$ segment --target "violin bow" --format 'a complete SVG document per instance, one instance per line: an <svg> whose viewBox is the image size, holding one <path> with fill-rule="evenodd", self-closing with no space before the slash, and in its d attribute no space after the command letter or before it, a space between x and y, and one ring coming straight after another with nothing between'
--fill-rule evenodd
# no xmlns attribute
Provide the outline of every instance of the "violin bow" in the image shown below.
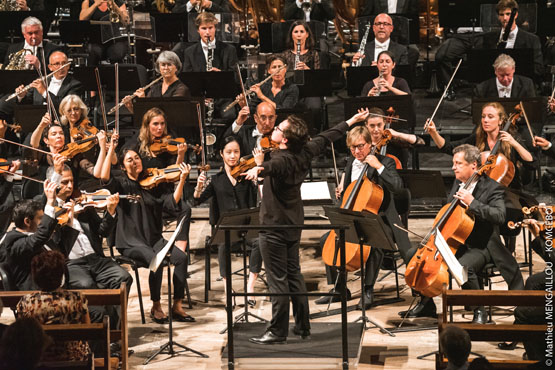
<svg viewBox="0 0 555 370"><path fill-rule="evenodd" d="M115 62L115 104L117 105L119 101L119 64ZM116 133L119 133L119 108L115 113L115 129Z"/></svg>
<svg viewBox="0 0 555 370"><path fill-rule="evenodd" d="M47 76L46 65L46 61L45 57L44 48L40 48L41 54L41 59L43 71L42 72L40 66L36 69L42 82L45 87L46 91L46 96L47 106L48 112L52 120L60 123L59 117L52 101L50 95L48 88L48 81L46 77Z"/></svg>
<svg viewBox="0 0 555 370"><path fill-rule="evenodd" d="M439 108L439 107L444 99L451 84L463 60L461 57L448 83L445 88L443 93L438 103L435 108L433 113L431 117L429 118L424 126L424 130L426 130L429 122L433 121L434 118Z"/></svg>
<svg viewBox="0 0 555 370"><path fill-rule="evenodd" d="M98 90L102 117L104 125L105 130L106 134L108 132L107 123L106 111L104 101L103 92L101 83L99 70L98 67L95 67L95 73Z"/></svg>
<svg viewBox="0 0 555 370"><path fill-rule="evenodd" d="M526 124L529 131L532 142L535 147L534 135L528 118L522 101L520 101L520 106L525 119Z"/></svg>
<svg viewBox="0 0 555 370"><path fill-rule="evenodd" d="M334 171L336 183L336 186L339 186L340 183L339 182L338 172L335 153L334 147L334 143L332 142L331 142L332 160L333 158Z"/></svg>
<svg viewBox="0 0 555 370"><path fill-rule="evenodd" d="M19 146L36 151L44 154L54 156L54 153L53 153L36 148L23 144L12 141L4 138L0 138L0 142L4 142L12 144Z"/></svg>
<svg viewBox="0 0 555 370"><path fill-rule="evenodd" d="M22 174L19 174L15 172L7 170L4 170L0 169L0 174L7 173L15 176L19 176L26 179L39 183L44 184L44 182L43 180L39 180Z"/></svg>
<svg viewBox="0 0 555 370"><path fill-rule="evenodd" d="M547 111L550 112L551 110L549 102L554 100L555 96L555 86L552 91L552 93L549 99L548 98Z"/></svg>

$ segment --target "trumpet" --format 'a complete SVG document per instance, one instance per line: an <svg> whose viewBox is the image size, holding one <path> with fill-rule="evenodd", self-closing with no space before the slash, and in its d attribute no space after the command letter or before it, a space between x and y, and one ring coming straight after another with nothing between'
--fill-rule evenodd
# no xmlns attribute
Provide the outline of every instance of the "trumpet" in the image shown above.
<svg viewBox="0 0 555 370"><path fill-rule="evenodd" d="M109 111L108 112L107 114L111 114L115 112L121 108L123 106L124 106L127 101L132 99L137 96L137 92L136 92L128 99L123 99ZM160 81L163 77L164 76L160 76L142 88L145 90L151 87L156 83Z"/></svg>
<svg viewBox="0 0 555 370"><path fill-rule="evenodd" d="M6 98L6 102L11 100L17 96L20 93L26 92L32 88L32 83L27 85L18 93L13 93ZM57 72L62 69L70 65L71 63L72 62L67 62L67 63L48 74L45 78L46 79L47 79L52 76Z"/></svg>
<svg viewBox="0 0 555 370"><path fill-rule="evenodd" d="M262 85L282 70L287 68L286 64L277 69L277 70L267 77L260 82L259 81L258 85ZM224 112L228 111L230 109L237 104L244 98L246 99L246 97L240 96L227 106L225 107ZM254 93L252 89L248 89L246 92L247 95Z"/></svg>

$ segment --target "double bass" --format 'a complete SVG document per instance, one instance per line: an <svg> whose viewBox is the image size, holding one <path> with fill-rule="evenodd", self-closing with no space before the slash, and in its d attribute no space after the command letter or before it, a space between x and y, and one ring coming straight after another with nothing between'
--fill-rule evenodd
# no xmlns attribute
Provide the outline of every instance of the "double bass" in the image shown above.
<svg viewBox="0 0 555 370"><path fill-rule="evenodd" d="M366 175L369 165L365 163L360 176L357 180L350 183L346 189L342 201L341 208L359 212L366 211L377 214L383 201L384 192L381 186L370 181ZM331 230L326 240L322 250L322 258L325 263L330 266L339 266L340 256L340 252L336 245L336 234L335 230ZM345 242L345 266L347 271L355 271L361 268L360 248L359 244ZM391 134L388 130L384 130L382 140L371 150L370 155L375 155L380 149L384 145L391 139ZM368 259L370 252L370 245L364 245L362 249L364 263Z"/></svg>

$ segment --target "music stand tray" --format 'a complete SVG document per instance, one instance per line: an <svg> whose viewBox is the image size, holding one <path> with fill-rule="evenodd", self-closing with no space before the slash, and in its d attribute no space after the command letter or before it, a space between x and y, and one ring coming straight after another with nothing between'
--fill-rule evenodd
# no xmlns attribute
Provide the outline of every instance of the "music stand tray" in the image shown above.
<svg viewBox="0 0 555 370"><path fill-rule="evenodd" d="M332 96L331 75L331 70L301 70L299 71L294 71L296 82L299 89L299 98L310 97Z"/></svg>
<svg viewBox="0 0 555 370"><path fill-rule="evenodd" d="M100 36L101 34L101 30L99 25L93 25L90 21L68 20L61 20L59 26L60 37L63 44L74 45L93 43L100 44L102 41Z"/></svg>
<svg viewBox="0 0 555 370"><path fill-rule="evenodd" d="M185 37L187 28L187 17L183 16L183 14L165 13L152 13L151 15L154 19L155 33L157 42L176 42L183 41Z"/></svg>
<svg viewBox="0 0 555 370"><path fill-rule="evenodd" d="M469 50L467 56L468 72L466 77L469 81L478 83L486 80L495 77L493 65L496 58L501 54L506 54L510 56L515 60L516 66L515 73L521 75L534 79L536 78L534 71L534 64L533 49L529 48L521 48L517 49L504 49L500 50L496 49L475 49Z"/></svg>
<svg viewBox="0 0 555 370"><path fill-rule="evenodd" d="M32 70L0 70L0 81L2 81L2 84L0 84L0 93L14 93L16 88L21 85L27 85L39 77L36 71Z"/></svg>
<svg viewBox="0 0 555 370"><path fill-rule="evenodd" d="M34 131L38 124L41 120L47 110L47 105L36 105L20 104L16 104L14 112L14 123L20 125L23 133L29 133Z"/></svg>
<svg viewBox="0 0 555 370"><path fill-rule="evenodd" d="M119 66L119 91L135 91L138 87L146 85L146 81L141 81L139 70L137 65L121 64ZM85 91L97 91L97 86L96 79L94 71L95 67L89 66L74 67L73 77L82 83ZM115 91L115 69L114 65L100 65L99 70L101 80L106 90Z"/></svg>
<svg viewBox="0 0 555 370"><path fill-rule="evenodd" d="M240 92L236 78L236 73L232 71L223 71L219 72L182 72L179 74L179 78L189 89L192 96L211 98L235 98Z"/></svg>

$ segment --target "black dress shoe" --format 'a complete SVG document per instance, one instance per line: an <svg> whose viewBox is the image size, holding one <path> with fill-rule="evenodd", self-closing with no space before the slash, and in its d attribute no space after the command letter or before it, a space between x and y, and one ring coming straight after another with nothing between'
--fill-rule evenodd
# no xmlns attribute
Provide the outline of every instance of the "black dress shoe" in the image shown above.
<svg viewBox="0 0 555 370"><path fill-rule="evenodd" d="M371 308L373 303L373 289L369 288L368 288L364 290L364 305L365 310L367 310ZM357 306L357 310L362 310L362 297L358 302Z"/></svg>
<svg viewBox="0 0 555 370"><path fill-rule="evenodd" d="M330 301L330 297L331 299L331 303L340 302L341 298L340 296L335 296L331 297L327 296L323 296L315 300L315 304L322 305L326 304L327 305ZM346 289L346 294L347 300L351 300L351 293L349 289ZM333 293L335 289L331 289L329 293Z"/></svg>
<svg viewBox="0 0 555 370"><path fill-rule="evenodd" d="M474 309L474 314L472 322L474 324L486 324L488 320L488 315L486 310L482 307Z"/></svg>
<svg viewBox="0 0 555 370"><path fill-rule="evenodd" d="M179 322L196 322L195 318L187 314L186 315L182 315L176 312L173 312L172 315L173 320Z"/></svg>
<svg viewBox="0 0 555 370"><path fill-rule="evenodd" d="M400 317L405 318L428 317L437 318L436 306L432 299L428 298L422 298L420 302L414 307L408 311L402 311L398 313Z"/></svg>
<svg viewBox="0 0 555 370"><path fill-rule="evenodd" d="M268 329L262 336L258 337L253 337L249 339L250 342L258 344L285 344L286 342L286 337L277 336L270 331Z"/></svg>
<svg viewBox="0 0 555 370"><path fill-rule="evenodd" d="M170 321L169 320L167 316L163 318L159 318L155 317L154 313L151 312L150 316L153 322L160 324L166 324Z"/></svg>
<svg viewBox="0 0 555 370"><path fill-rule="evenodd" d="M302 330L295 327L293 328L293 332L295 335L299 335L303 340L308 339L310 339L310 330Z"/></svg>

